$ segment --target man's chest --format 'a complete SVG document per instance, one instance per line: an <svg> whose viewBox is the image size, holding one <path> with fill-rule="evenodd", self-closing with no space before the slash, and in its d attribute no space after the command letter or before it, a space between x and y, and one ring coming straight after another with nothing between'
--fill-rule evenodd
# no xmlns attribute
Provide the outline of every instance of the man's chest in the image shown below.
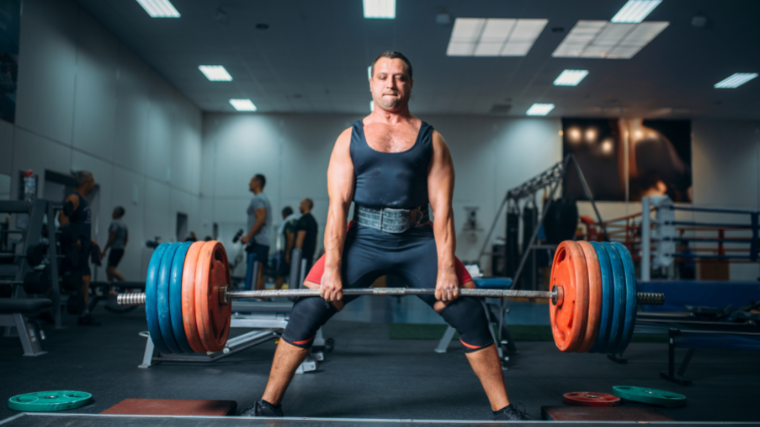
<svg viewBox="0 0 760 427"><path fill-rule="evenodd" d="M369 147L379 152L393 153L407 151L413 147L418 136L419 128L412 125L397 126L379 125L370 125L365 128L365 138Z"/></svg>

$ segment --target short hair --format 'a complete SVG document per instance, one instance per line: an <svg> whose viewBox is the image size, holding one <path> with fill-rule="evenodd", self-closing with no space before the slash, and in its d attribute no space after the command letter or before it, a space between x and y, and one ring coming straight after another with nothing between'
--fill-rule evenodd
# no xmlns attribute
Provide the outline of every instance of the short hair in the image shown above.
<svg viewBox="0 0 760 427"><path fill-rule="evenodd" d="M257 174L253 177L260 182L262 189L265 187L266 183L266 177L262 174Z"/></svg>
<svg viewBox="0 0 760 427"><path fill-rule="evenodd" d="M77 187L78 189L90 181L89 180L93 178L93 176L91 172L83 170L81 170L76 173L76 177Z"/></svg>
<svg viewBox="0 0 760 427"><path fill-rule="evenodd" d="M282 215L286 217L292 215L294 211L293 210L290 206L286 206L286 207L282 209Z"/></svg>
<svg viewBox="0 0 760 427"><path fill-rule="evenodd" d="M397 51L385 51L380 54L373 62L371 66L371 71L370 69L371 76L374 76L374 66L379 59L383 58L396 59L400 59L407 65L407 69L410 79L413 78L413 71L412 66L409 60L406 56L401 53Z"/></svg>
<svg viewBox="0 0 760 427"><path fill-rule="evenodd" d="M313 200L309 198L305 198L304 201L306 201L308 203L309 207L309 209L313 209L314 204Z"/></svg>
<svg viewBox="0 0 760 427"><path fill-rule="evenodd" d="M119 218L123 217L125 213L125 208L121 206L118 206L114 208L114 210Z"/></svg>

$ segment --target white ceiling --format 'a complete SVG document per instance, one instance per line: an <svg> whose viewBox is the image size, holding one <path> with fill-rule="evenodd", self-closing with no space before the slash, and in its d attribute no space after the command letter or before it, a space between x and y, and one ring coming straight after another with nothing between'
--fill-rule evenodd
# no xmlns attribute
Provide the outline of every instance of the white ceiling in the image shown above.
<svg viewBox="0 0 760 427"><path fill-rule="evenodd" d="M396 20L364 20L361 0L171 0L182 16L178 19L151 19L135 0L77 0L80 4L204 111L233 111L229 98L250 98L262 112L335 113L369 113L367 66L383 50L399 50L409 57L414 67L413 112L420 114L489 114L494 105L509 105L507 116L523 116L534 101L557 104L550 116L597 116L700 117L760 119L760 77L737 89L714 89L712 85L736 72L760 72L760 0L664 0L645 21L670 21L670 25L631 59L554 58L552 54L578 20L610 20L627 0L397 0ZM450 57L445 54L456 17L544 19L550 20L526 57ZM589 69L589 75L576 87L557 87L552 84L562 69ZM209 82L198 69L198 65L224 65L234 78L232 82ZM706 28L692 27L691 20L698 12L709 18ZM435 23L436 13L449 12L452 24L442 25ZM229 19L220 23L215 17L221 6ZM267 31L255 28L259 23L269 24Z"/></svg>

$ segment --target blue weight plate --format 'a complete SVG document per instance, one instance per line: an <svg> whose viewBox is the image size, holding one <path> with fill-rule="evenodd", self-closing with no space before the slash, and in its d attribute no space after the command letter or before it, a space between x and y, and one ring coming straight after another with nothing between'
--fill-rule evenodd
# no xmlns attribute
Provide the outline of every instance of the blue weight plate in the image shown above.
<svg viewBox="0 0 760 427"><path fill-rule="evenodd" d="M164 341L160 330L158 314L157 299L157 285L160 267L163 256L166 250L170 245L169 243L163 243L156 248L150 260L146 280L146 315L150 337L155 347L161 352L166 353L170 352Z"/></svg>
<svg viewBox="0 0 760 427"><path fill-rule="evenodd" d="M613 242L612 245L617 251L620 256L622 263L625 277L626 289L626 298L624 323L622 335L614 353L619 354L623 352L627 347L632 337L634 329L637 310L637 281L635 267L630 253L625 246L617 242Z"/></svg>
<svg viewBox="0 0 760 427"><path fill-rule="evenodd" d="M600 327L596 341L589 352L594 353L598 353L602 351L607 344L611 327L611 321L613 316L614 294L614 283L612 275L612 269L609 257L604 246L598 242L590 242L596 252L599 259L602 283L602 305Z"/></svg>
<svg viewBox="0 0 760 427"><path fill-rule="evenodd" d="M618 253L608 242L602 242L610 259L614 288L614 300L611 324L609 336L605 347L602 352L607 353L611 353L618 345L623 332L625 313L626 290L625 277L622 262Z"/></svg>
<svg viewBox="0 0 760 427"><path fill-rule="evenodd" d="M194 352L190 346L185 334L182 309L182 277L185 258L188 250L192 242L186 242L181 244L176 251L172 263L169 290L169 302L172 328L174 336L180 349L187 353L192 353Z"/></svg>
<svg viewBox="0 0 760 427"><path fill-rule="evenodd" d="M157 284L157 306L159 323L161 334L167 347L174 353L181 353L183 352L177 343L173 333L171 321L169 287L171 274L172 262L177 249L182 243L173 243L167 249L162 257Z"/></svg>

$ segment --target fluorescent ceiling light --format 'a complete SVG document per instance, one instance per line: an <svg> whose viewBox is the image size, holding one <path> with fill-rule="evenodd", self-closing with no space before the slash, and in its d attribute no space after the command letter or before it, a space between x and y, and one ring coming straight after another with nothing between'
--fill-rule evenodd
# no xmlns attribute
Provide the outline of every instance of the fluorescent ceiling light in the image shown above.
<svg viewBox="0 0 760 427"><path fill-rule="evenodd" d="M229 101L232 106L238 111L256 111L257 107L254 105L250 99L230 99Z"/></svg>
<svg viewBox="0 0 760 427"><path fill-rule="evenodd" d="M555 105L550 103L534 103L529 109L526 114L530 116L545 116L554 109Z"/></svg>
<svg viewBox="0 0 760 427"><path fill-rule="evenodd" d="M661 0L630 0L624 5L616 15L612 18L611 22L616 23L639 23L643 21L655 7L661 3Z"/></svg>
<svg viewBox="0 0 760 427"><path fill-rule="evenodd" d="M456 18L447 50L447 56L526 56L537 38L547 23L547 19L497 19L475 18Z"/></svg>
<svg viewBox="0 0 760 427"><path fill-rule="evenodd" d="M211 81L229 81L233 80L231 76L223 66L215 65L203 65L199 67L200 71Z"/></svg>
<svg viewBox="0 0 760 427"><path fill-rule="evenodd" d="M177 11L169 0L136 0L152 18L179 18L180 16L179 12Z"/></svg>
<svg viewBox="0 0 760 427"><path fill-rule="evenodd" d="M588 70L574 70L566 69L556 79L553 84L557 86L577 86L588 74Z"/></svg>
<svg viewBox="0 0 760 427"><path fill-rule="evenodd" d="M623 23L613 23L606 21L593 21L579 20L553 53L552 57L571 57L621 59L630 59L667 27L670 22L645 22L637 24Z"/></svg>
<svg viewBox="0 0 760 427"><path fill-rule="evenodd" d="M395 0L363 0L364 13L364 17L370 19L395 19L396 11L396 4Z"/></svg>
<svg viewBox="0 0 760 427"><path fill-rule="evenodd" d="M756 73L736 73L719 82L714 85L715 88L736 88L749 81L757 77L759 75Z"/></svg>

